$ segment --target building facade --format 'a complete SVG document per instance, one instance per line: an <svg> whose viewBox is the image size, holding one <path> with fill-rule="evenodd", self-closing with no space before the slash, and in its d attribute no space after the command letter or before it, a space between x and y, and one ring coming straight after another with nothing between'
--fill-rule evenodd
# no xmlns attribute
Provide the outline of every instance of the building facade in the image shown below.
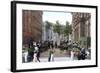
<svg viewBox="0 0 100 73"><path fill-rule="evenodd" d="M23 10L23 43L29 43L33 41L38 41L42 39L42 25L43 23L42 18L43 12L42 11L38 11L34 10L36 11L28 10Z"/></svg>
<svg viewBox="0 0 100 73"><path fill-rule="evenodd" d="M72 32L74 41L76 41L82 45L80 46L84 46L85 47L89 44L91 44L87 41L88 39L87 40L88 37L91 38L91 33L90 35L91 31L91 28L90 30L91 25L90 20L91 22L91 14L89 13L83 13L73 12L72 15Z"/></svg>
<svg viewBox="0 0 100 73"><path fill-rule="evenodd" d="M50 26L49 29L46 29L46 25L45 22L42 28L42 41L55 41L56 40L55 37L56 39L56 34L53 30L53 26Z"/></svg>

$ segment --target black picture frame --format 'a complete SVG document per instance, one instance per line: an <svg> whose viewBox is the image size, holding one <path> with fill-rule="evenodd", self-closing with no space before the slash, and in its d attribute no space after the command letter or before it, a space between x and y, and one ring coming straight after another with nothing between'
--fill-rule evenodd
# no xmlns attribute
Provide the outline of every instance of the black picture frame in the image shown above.
<svg viewBox="0 0 100 73"><path fill-rule="evenodd" d="M98 7L96 6L84 5L66 4L54 3L50 3L36 2L21 1L11 1L11 70L12 72L16 72L31 71L37 71L48 70L63 69L67 69L82 68L97 67L98 65L98 46L97 48L98 44L98 40L97 42L98 39L97 34L98 36L97 26L98 28L97 24L98 26ZM95 44L96 42L95 51L96 49L95 63L94 65L79 66L62 67L58 67L46 68L30 69L25 69L17 70L16 66L17 68L17 62L16 55L17 57L16 53L16 49L17 45L16 46L17 42L16 44L17 40L16 38L17 34L17 26L16 28L17 24L15 23L17 23L16 19L17 20L16 16L17 18L17 9L16 11L17 7L17 4L23 4L34 5L38 5L53 6L59 6L63 7L61 6L67 7L65 6L72 7L77 7L86 8L95 9L96 11L95 10L96 14L95 22L96 21L95 23L96 25L95 24L96 28L95 32L96 30L95 35L96 39Z"/></svg>

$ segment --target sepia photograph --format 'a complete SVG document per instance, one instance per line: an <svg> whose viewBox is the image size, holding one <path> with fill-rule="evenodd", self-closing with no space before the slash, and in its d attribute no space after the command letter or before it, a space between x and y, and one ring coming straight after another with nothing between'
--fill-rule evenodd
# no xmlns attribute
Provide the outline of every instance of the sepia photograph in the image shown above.
<svg viewBox="0 0 100 73"><path fill-rule="evenodd" d="M22 11L23 15L23 43L22 57L23 63L33 62L33 63L37 62L41 63L42 62L48 62L65 61L82 60L90 60L91 58L91 33L90 35L91 29L90 30L91 25L91 21L90 23L91 17L91 13L72 12L65 12L49 11L31 10L24 10Z"/></svg>

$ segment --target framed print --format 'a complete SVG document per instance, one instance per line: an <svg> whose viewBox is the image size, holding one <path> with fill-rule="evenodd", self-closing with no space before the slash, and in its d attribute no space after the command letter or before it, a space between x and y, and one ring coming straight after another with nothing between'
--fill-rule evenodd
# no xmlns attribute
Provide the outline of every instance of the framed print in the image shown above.
<svg viewBox="0 0 100 73"><path fill-rule="evenodd" d="M35 2L17 1L12 1L11 4L11 72L32 71L46 70L61 69L77 68L92 67L97 67L97 6L81 5L66 4L50 3Z"/></svg>

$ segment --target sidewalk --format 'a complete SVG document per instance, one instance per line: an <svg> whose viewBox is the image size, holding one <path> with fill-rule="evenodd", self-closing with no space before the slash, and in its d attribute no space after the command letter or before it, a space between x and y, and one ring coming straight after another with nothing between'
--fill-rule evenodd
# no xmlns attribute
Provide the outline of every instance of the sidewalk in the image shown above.
<svg viewBox="0 0 100 73"><path fill-rule="evenodd" d="M54 56L57 57L66 57L67 56L66 52L62 51L58 48L54 48ZM48 57L49 54L49 50L46 51L40 54L40 57Z"/></svg>
<svg viewBox="0 0 100 73"><path fill-rule="evenodd" d="M71 61L71 58L69 57L54 57L54 62L63 61ZM40 58L40 61L43 62L48 62L48 58Z"/></svg>

